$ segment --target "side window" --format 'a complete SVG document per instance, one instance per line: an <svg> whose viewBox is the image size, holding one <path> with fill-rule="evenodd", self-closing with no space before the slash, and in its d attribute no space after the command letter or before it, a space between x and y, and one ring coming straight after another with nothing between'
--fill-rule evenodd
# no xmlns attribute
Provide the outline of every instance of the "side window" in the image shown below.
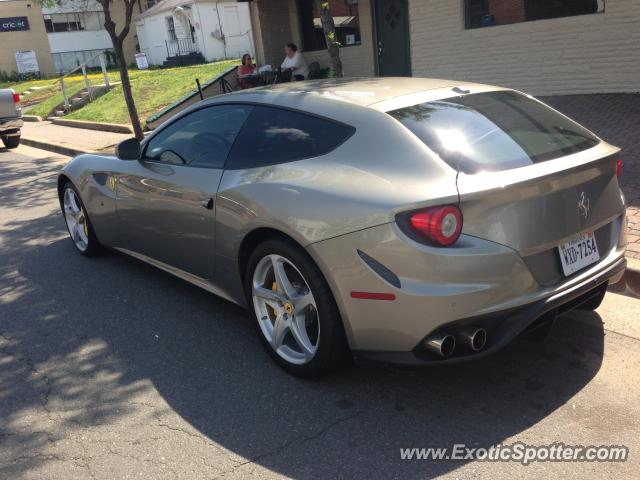
<svg viewBox="0 0 640 480"><path fill-rule="evenodd" d="M243 169L289 162L326 154L335 149L355 132L355 128L329 120L323 119L302 113L270 107L255 107L240 133L231 153L227 167L229 169Z"/></svg>
<svg viewBox="0 0 640 480"><path fill-rule="evenodd" d="M170 164L209 168L223 168L225 162L230 149L237 135L253 107L245 105L222 105L208 107L198 110L176 121L165 128L152 138L149 142L145 152L146 158Z"/></svg>

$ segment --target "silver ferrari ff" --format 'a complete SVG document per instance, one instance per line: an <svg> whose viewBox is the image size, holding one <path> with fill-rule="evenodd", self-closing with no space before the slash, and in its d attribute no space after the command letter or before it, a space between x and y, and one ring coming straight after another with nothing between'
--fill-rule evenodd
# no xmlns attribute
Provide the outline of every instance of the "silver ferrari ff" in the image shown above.
<svg viewBox="0 0 640 480"><path fill-rule="evenodd" d="M475 359L493 353L520 335L547 330L556 317L573 308L595 309L602 300L608 284L618 282L625 268L625 202L617 181L620 173L619 149L532 97L510 89L437 79L378 78L303 82L239 92L202 101L170 119L140 142L132 138L117 146L117 155L79 155L64 168L58 179L59 198L71 239L79 252L90 257L106 246L144 261L249 309L267 351L284 369L298 376L327 372L353 356L407 364L442 364Z"/></svg>

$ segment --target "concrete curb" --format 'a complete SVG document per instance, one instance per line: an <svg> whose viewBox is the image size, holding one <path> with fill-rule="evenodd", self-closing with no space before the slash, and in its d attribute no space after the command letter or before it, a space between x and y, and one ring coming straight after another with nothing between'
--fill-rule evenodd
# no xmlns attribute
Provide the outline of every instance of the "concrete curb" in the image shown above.
<svg viewBox="0 0 640 480"><path fill-rule="evenodd" d="M633 272L639 276L640 276L640 260L632 258L627 258L627 271L629 271Z"/></svg>
<svg viewBox="0 0 640 480"><path fill-rule="evenodd" d="M640 299L640 260L637 259L627 258L627 267L622 278L618 283L610 285L608 288L611 292L623 295L637 299Z"/></svg>
<svg viewBox="0 0 640 480"><path fill-rule="evenodd" d="M110 132L114 133L133 134L133 128L127 125L105 123L79 120L75 120L53 117L49 119L53 124L70 127Z"/></svg>
<svg viewBox="0 0 640 480"><path fill-rule="evenodd" d="M73 157L78 155L90 153L98 153L93 151L84 149L76 146L70 146L50 143L50 142L22 136L21 139L21 144L36 148L37 148L64 155Z"/></svg>
<svg viewBox="0 0 640 480"><path fill-rule="evenodd" d="M23 121L28 122L41 122L43 121L42 117L34 115L22 115L22 117Z"/></svg>

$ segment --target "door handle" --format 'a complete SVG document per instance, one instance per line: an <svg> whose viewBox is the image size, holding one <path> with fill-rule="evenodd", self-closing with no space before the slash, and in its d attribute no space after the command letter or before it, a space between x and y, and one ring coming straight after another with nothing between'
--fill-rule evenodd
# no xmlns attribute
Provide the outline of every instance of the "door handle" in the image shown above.
<svg viewBox="0 0 640 480"><path fill-rule="evenodd" d="M214 206L214 200L211 196L210 198L202 202L202 206L207 209L210 210L212 210Z"/></svg>

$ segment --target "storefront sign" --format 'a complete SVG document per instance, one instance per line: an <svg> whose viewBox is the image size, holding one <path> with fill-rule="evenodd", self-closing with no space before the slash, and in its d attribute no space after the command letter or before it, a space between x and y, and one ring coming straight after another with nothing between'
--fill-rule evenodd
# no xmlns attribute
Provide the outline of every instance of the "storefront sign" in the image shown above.
<svg viewBox="0 0 640 480"><path fill-rule="evenodd" d="M28 19L25 15L20 17L10 17L0 18L0 32L22 31L29 30L29 24Z"/></svg>
<svg viewBox="0 0 640 480"><path fill-rule="evenodd" d="M19 51L15 53L16 62L18 70L18 73L22 74L35 72L39 72L39 66L37 60L36 53L31 50L26 51Z"/></svg>

